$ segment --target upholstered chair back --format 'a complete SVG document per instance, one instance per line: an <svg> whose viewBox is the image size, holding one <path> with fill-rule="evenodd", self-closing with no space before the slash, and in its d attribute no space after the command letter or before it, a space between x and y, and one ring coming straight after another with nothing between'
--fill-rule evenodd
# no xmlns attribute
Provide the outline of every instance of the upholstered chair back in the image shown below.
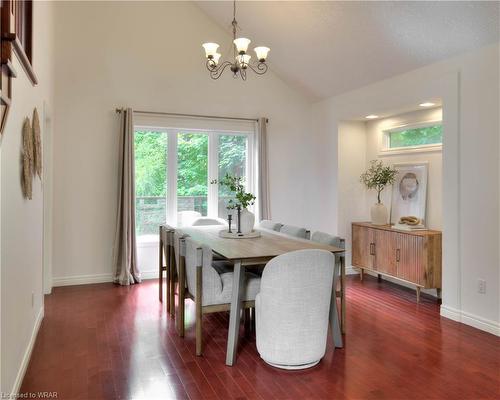
<svg viewBox="0 0 500 400"><path fill-rule="evenodd" d="M212 304L216 304L222 292L222 283L220 275L212 265L213 260L212 251L208 246L199 243L193 240L189 237L185 237L185 262L187 287L190 293L194 296L196 295L196 270L198 266L202 266L202 305Z"/></svg>
<svg viewBox="0 0 500 400"><path fill-rule="evenodd" d="M270 220L263 220L259 223L259 227L270 230L279 231L282 225L281 223L277 223Z"/></svg>
<svg viewBox="0 0 500 400"><path fill-rule="evenodd" d="M307 229L290 225L282 225L280 231L280 232L289 236L291 236L299 238L307 239L308 231Z"/></svg>
<svg viewBox="0 0 500 400"><path fill-rule="evenodd" d="M330 252L323 250L301 250L284 254L274 258L266 265L261 280L261 289L256 299L256 336L257 348L262 358L270 364L293 368L317 362L325 355L329 318L330 302L332 293L335 258Z"/></svg>
<svg viewBox="0 0 500 400"><path fill-rule="evenodd" d="M225 225L225 221L223 220L213 218L201 217L203 218L199 218L194 221L193 220L192 226L202 226L221 225Z"/></svg>

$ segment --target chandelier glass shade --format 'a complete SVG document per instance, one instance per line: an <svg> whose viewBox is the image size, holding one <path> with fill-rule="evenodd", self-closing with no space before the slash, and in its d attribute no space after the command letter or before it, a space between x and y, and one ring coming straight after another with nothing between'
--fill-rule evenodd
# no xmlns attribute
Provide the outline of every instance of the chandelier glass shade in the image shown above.
<svg viewBox="0 0 500 400"><path fill-rule="evenodd" d="M270 48L263 46L254 47L254 51L256 55L256 62L251 62L252 55L248 54L248 50L251 40L243 37L236 37L238 25L236 18L236 6L234 0L233 5L233 19L232 23L233 37L233 57L234 61L221 61L221 53L217 53L220 46L216 43L207 42L202 45L205 51L206 61L206 66L212 79L218 79L228 67L233 74L234 79L240 77L246 81L246 72L249 68L258 75L262 75L267 72L268 67L266 63L267 58Z"/></svg>

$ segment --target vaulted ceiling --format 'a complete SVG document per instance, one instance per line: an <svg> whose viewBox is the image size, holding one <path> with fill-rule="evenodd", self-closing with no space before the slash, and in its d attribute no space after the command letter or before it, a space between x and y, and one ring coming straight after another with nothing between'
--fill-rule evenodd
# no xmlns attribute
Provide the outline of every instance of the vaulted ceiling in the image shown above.
<svg viewBox="0 0 500 400"><path fill-rule="evenodd" d="M417 2L381 2L259 1L237 2L237 19L241 28L240 35L252 39L252 45L265 45L271 48L269 59L270 68L290 84L298 88L313 99L321 99L355 89L485 45L499 41L499 2ZM229 33L231 29L232 11L232 1L198 1L197 5L210 17ZM222 48L227 52L227 44L220 43Z"/></svg>

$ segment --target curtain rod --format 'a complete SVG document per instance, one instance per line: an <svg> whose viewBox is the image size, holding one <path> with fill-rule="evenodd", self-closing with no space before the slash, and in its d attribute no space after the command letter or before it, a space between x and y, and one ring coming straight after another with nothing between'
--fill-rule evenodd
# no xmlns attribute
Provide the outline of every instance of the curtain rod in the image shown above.
<svg viewBox="0 0 500 400"><path fill-rule="evenodd" d="M259 119L253 118L245 118L229 117L213 116L207 115L189 114L177 113L161 112L133 110L133 112L138 114L157 115L164 115L182 117L206 118L210 119L214 119L235 120L246 121L259 122ZM120 113L125 109L121 108L116 108L115 111L116 113ZM269 119L266 118L266 122L269 122Z"/></svg>

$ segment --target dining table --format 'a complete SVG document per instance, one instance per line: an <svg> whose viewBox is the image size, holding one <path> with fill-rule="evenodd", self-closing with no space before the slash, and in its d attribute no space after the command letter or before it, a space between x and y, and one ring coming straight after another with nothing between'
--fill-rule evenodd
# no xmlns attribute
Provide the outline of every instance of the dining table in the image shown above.
<svg viewBox="0 0 500 400"><path fill-rule="evenodd" d="M231 262L233 266L233 288L231 302L226 357L226 365L232 366L236 361L240 321L242 287L245 273L245 269L265 264L273 258L286 253L299 250L312 249L326 250L334 254L344 253L345 249L283 234L275 231L259 228L254 230L260 232L260 236L253 238L223 238L218 234L224 227L212 225L208 226L184 227L180 228L183 234L189 235L193 240L210 247L215 254L222 258ZM330 310L330 324L335 348L343 346L339 325L339 319L331 305ZM336 287L332 287L332 295L331 302L336 301L337 293Z"/></svg>

